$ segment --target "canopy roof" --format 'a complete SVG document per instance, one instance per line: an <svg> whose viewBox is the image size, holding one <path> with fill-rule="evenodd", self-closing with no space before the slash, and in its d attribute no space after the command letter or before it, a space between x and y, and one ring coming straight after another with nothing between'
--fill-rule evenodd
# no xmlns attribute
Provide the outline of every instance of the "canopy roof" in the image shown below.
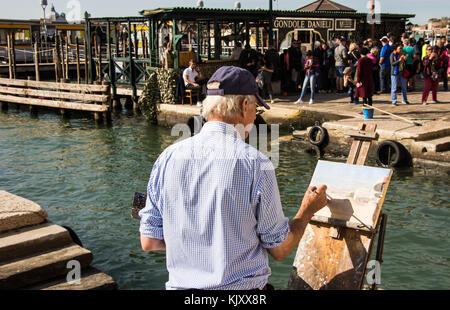
<svg viewBox="0 0 450 310"><path fill-rule="evenodd" d="M314 2L298 9L296 10L299 11L332 11L351 12L355 12L357 11L353 9L340 4L329 0L321 0Z"/></svg>

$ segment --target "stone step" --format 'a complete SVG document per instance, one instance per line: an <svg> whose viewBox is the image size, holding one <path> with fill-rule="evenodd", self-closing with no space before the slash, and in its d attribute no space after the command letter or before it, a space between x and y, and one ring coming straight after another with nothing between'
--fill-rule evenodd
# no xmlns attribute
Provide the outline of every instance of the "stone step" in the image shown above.
<svg viewBox="0 0 450 310"><path fill-rule="evenodd" d="M66 275L70 271L67 267L67 263L72 260L77 260L80 264L81 268L87 267L93 261L93 256L91 252L75 244L71 244L61 248L16 260L10 261L0 264L0 290L8 289L10 290L22 288L34 284Z"/></svg>
<svg viewBox="0 0 450 310"><path fill-rule="evenodd" d="M37 204L29 200L4 191L0 190L0 233L6 231L39 224L46 221L47 212Z"/></svg>
<svg viewBox="0 0 450 310"><path fill-rule="evenodd" d="M67 282L66 277L61 278L47 283L39 284L26 288L26 290L117 290L117 285L113 278L92 267L83 270L81 275L80 284L75 283L71 284Z"/></svg>
<svg viewBox="0 0 450 310"><path fill-rule="evenodd" d="M422 141L414 143L413 146L416 149L418 149L418 152L426 153L427 152L444 152L450 150L450 136L446 136L446 137L439 138L431 140Z"/></svg>
<svg viewBox="0 0 450 310"><path fill-rule="evenodd" d="M73 242L68 231L62 227L49 222L43 224L19 229L0 234L0 263L44 252L53 249L60 248Z"/></svg>

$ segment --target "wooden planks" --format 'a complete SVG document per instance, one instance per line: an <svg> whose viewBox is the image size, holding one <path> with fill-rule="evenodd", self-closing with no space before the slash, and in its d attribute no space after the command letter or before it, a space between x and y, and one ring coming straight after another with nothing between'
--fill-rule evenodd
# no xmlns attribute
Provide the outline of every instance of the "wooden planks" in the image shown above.
<svg viewBox="0 0 450 310"><path fill-rule="evenodd" d="M358 231L353 229L344 229L341 233L341 239L334 239L329 236L330 230L334 226L323 224L309 224L299 245L294 263L294 267L288 285L288 289L303 290L358 290L362 288L363 281L365 270L372 246L373 241L373 237L371 233Z"/></svg>
<svg viewBox="0 0 450 310"><path fill-rule="evenodd" d="M107 103L111 97L108 95L101 95L78 93L62 92L42 90L35 89L21 88L17 88L0 86L0 93L16 95L29 96L42 97L64 99L71 100L75 100L87 102L94 102Z"/></svg>
<svg viewBox="0 0 450 310"><path fill-rule="evenodd" d="M82 84L84 85L65 83L45 82L22 80L12 79L0 78L0 85L11 86L16 86L34 88L43 88L56 90L73 91L81 92L85 93L102 92L107 92L109 89L109 85L88 85Z"/></svg>
<svg viewBox="0 0 450 310"><path fill-rule="evenodd" d="M53 108L65 109L85 111L92 112L106 112L110 109L108 105L87 104L80 102L72 102L53 100L48 100L35 98L17 97L18 96L2 95L0 93L0 101L21 104L25 104L35 106L41 106Z"/></svg>

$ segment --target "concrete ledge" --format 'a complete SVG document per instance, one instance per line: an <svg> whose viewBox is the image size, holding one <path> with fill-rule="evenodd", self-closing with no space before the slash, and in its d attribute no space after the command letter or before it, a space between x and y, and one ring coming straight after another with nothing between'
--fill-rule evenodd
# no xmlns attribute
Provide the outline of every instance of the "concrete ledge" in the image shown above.
<svg viewBox="0 0 450 310"><path fill-rule="evenodd" d="M37 204L29 200L4 191L0 190L0 233L6 231L42 223L46 220L47 212Z"/></svg>

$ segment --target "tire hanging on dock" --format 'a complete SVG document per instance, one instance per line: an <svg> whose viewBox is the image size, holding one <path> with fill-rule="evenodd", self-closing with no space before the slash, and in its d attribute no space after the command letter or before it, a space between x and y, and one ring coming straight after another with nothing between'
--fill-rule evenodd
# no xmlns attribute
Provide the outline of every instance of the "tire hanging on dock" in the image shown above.
<svg viewBox="0 0 450 310"><path fill-rule="evenodd" d="M327 146L329 142L329 135L327 130L321 126L317 125L312 127L308 133L308 140L311 144L320 147L318 148L323 148Z"/></svg>
<svg viewBox="0 0 450 310"><path fill-rule="evenodd" d="M396 141L391 140L387 140L380 143L377 149L376 156L376 161L379 166L383 167L392 168L396 168L403 167L411 165L411 156L406 148L400 143Z"/></svg>

